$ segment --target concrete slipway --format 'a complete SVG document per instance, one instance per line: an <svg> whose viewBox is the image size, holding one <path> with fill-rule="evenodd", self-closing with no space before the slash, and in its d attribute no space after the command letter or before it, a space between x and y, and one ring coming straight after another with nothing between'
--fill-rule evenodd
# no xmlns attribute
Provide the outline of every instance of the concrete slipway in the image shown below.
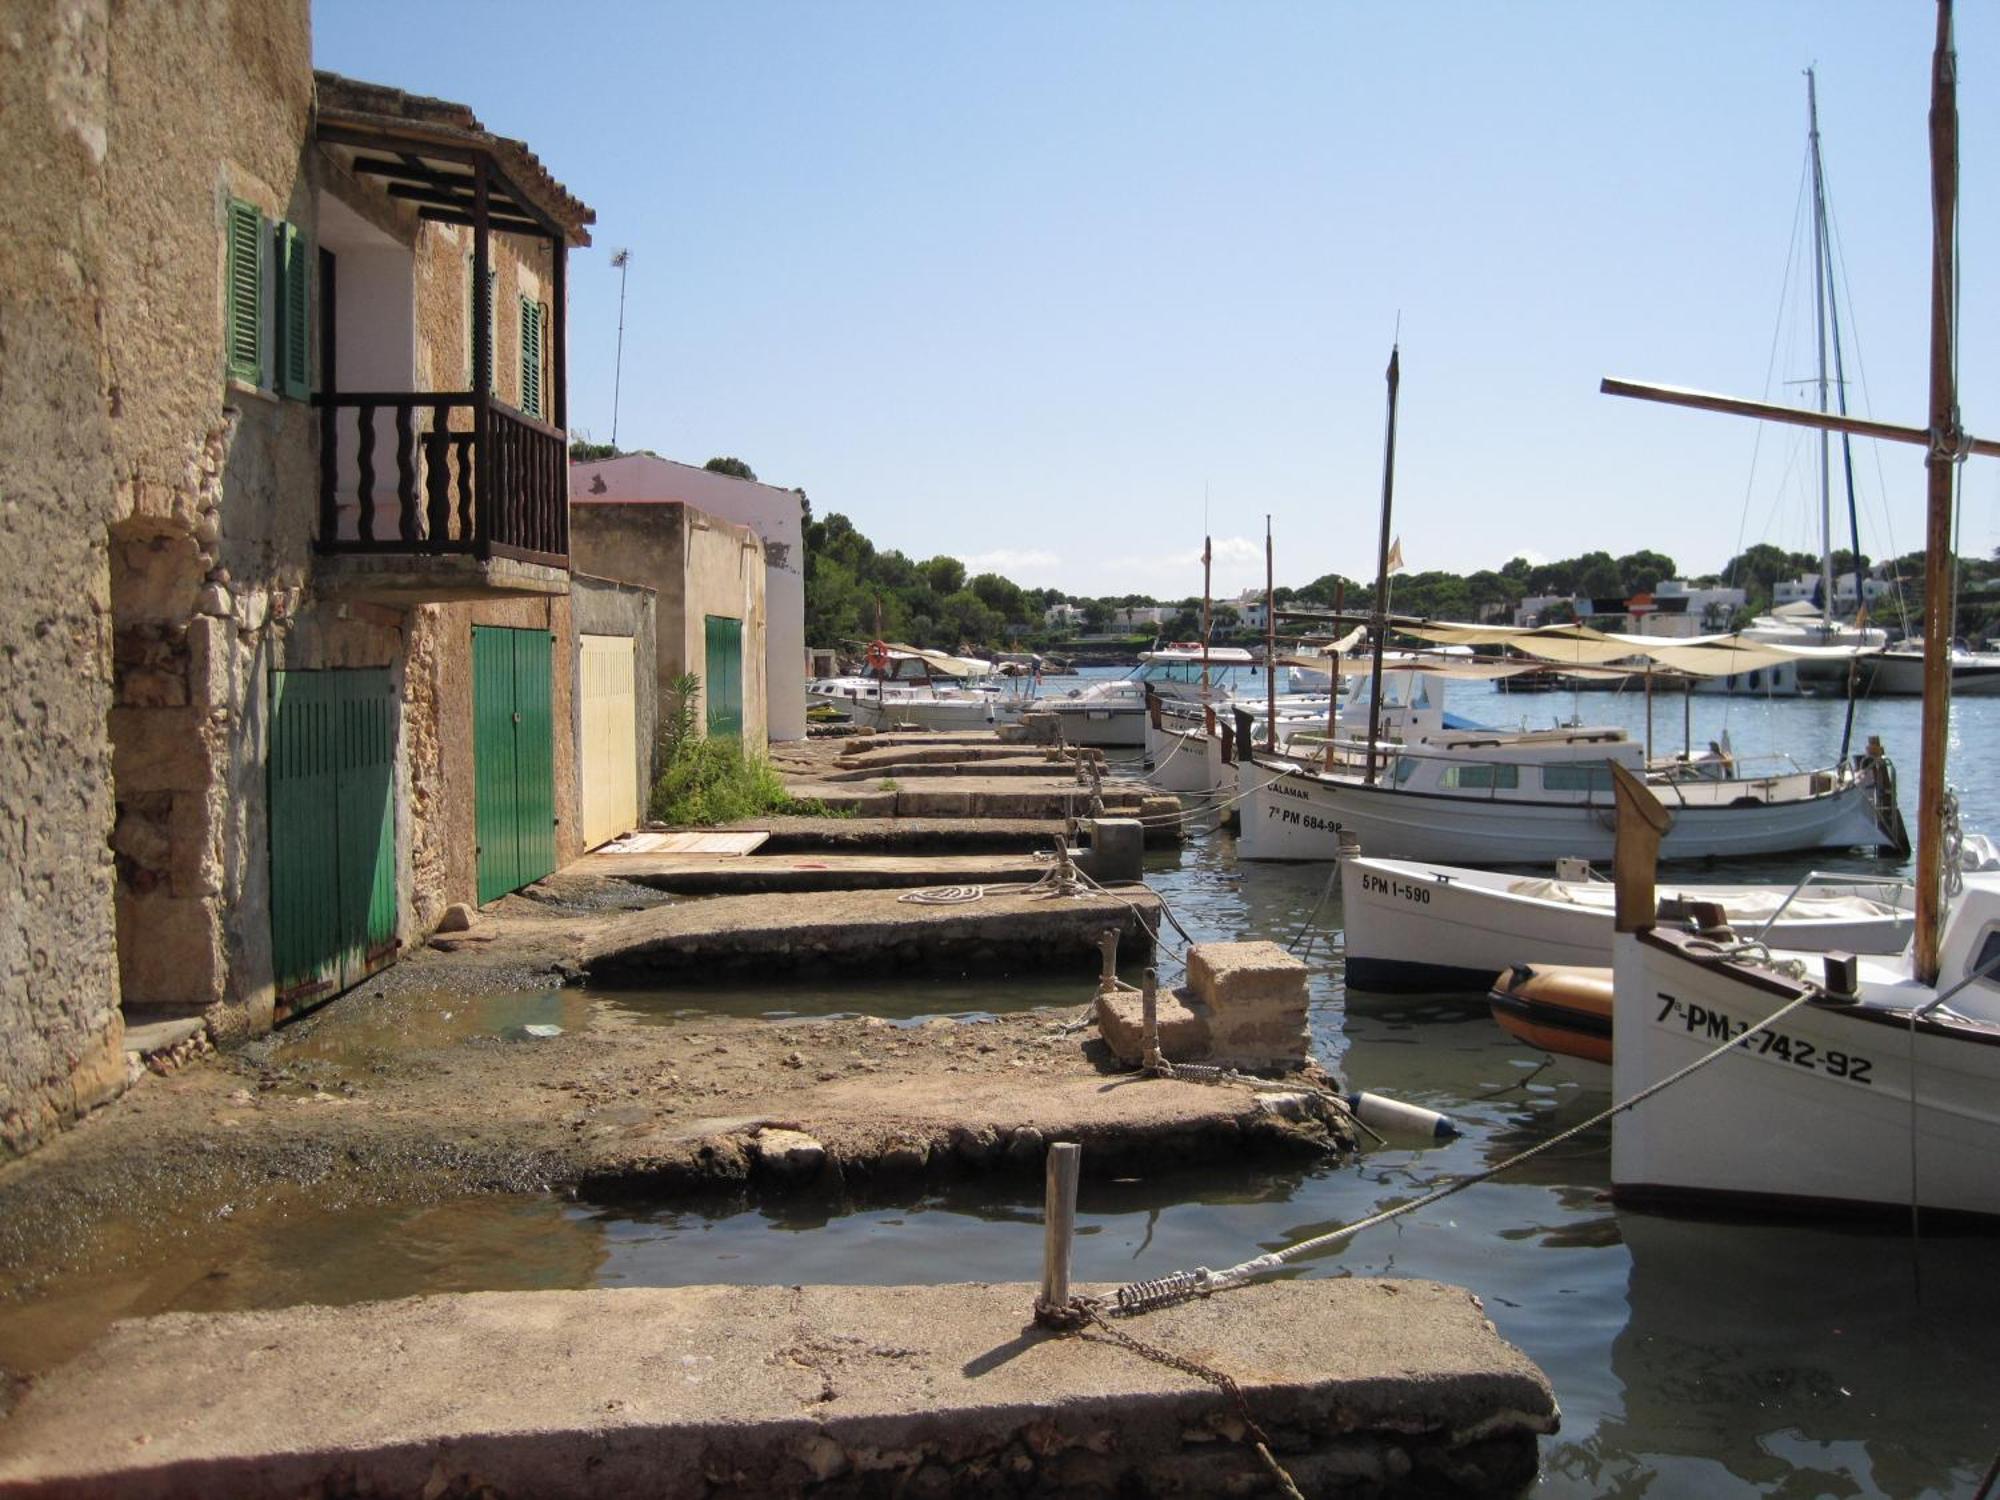
<svg viewBox="0 0 2000 1500"><path fill-rule="evenodd" d="M1059 1337L1031 1324L1031 1285L902 1287L740 1287L454 1295L347 1307L168 1317L118 1325L83 1358L35 1387L0 1431L0 1495L161 1497L210 1496L588 1497L1062 1495L1195 1496L1274 1493L1233 1404L1210 1384L1089 1334ZM1307 1495L1505 1494L1536 1473L1536 1436L1557 1426L1554 1394L1530 1360L1500 1339L1468 1293L1424 1281L1328 1280L1260 1285L1119 1323L1153 1346L1234 1377L1280 1460Z"/></svg>

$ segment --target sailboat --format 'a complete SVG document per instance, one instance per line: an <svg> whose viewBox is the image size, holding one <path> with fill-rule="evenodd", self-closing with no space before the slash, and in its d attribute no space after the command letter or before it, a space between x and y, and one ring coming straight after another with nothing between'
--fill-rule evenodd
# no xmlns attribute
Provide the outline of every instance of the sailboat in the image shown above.
<svg viewBox="0 0 2000 1500"><path fill-rule="evenodd" d="M2000 1218L2000 871L1963 872L1954 809L1945 783L1950 691L1947 605L1957 461L1971 453L2000 456L2000 444L1968 438L1958 424L1955 367L1957 155L1956 73L1949 0L1939 0L1931 105L1932 277L1930 412L1926 429L1791 413L1778 419L1920 444L1928 449L1925 667L1914 939L1892 959L1785 955L1659 923L1655 915L1651 869L1665 813L1634 777L1620 777L1613 1004L1614 1090L1621 1099L1649 1094L1613 1121L1613 1198L1626 1203L1716 1202L1751 1208L1846 1214L1877 1212ZM1630 386L1616 392L1760 417L1783 409L1684 391Z"/></svg>
<svg viewBox="0 0 2000 1500"><path fill-rule="evenodd" d="M1820 520L1820 566L1816 606L1801 600L1755 617L1741 633L1746 640L1785 647L1882 649L1887 643L1886 631L1857 622L1842 624L1835 619L1837 592L1831 553L1832 514L1830 430L1820 429L1817 472ZM1845 383L1820 144L1815 72L1808 68L1809 153L1813 211L1814 310L1818 411L1829 414L1831 396L1837 388L1840 413L1845 416ZM1783 696L1803 691L1845 693L1850 679L1850 662L1836 658L1805 658L1702 682L1696 690ZM1842 458L1854 559L1855 599L1858 611L1863 593L1851 450L1843 433Z"/></svg>

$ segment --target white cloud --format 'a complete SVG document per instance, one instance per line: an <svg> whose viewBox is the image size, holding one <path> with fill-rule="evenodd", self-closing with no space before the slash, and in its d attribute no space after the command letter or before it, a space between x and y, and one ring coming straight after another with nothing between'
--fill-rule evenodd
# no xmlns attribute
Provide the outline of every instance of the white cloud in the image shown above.
<svg viewBox="0 0 2000 1500"><path fill-rule="evenodd" d="M969 575L991 572L1000 574L1026 586L1037 586L1039 579L1028 574L1046 573L1061 566L1063 560L1059 554L1044 549L1011 549L1003 548L967 556L961 559Z"/></svg>

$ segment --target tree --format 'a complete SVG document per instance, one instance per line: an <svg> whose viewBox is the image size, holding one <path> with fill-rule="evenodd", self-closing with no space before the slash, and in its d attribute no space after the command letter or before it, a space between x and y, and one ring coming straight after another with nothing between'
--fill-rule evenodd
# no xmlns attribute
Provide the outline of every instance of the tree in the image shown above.
<svg viewBox="0 0 2000 1500"><path fill-rule="evenodd" d="M967 587L977 597L1000 619L1005 622L1026 623L1031 615L1023 590L1008 579L993 573L984 573L971 579Z"/></svg>
<svg viewBox="0 0 2000 1500"><path fill-rule="evenodd" d="M1643 592L1650 593L1656 591L1661 582L1676 577L1678 572L1673 558L1658 552L1643 549L1617 559L1616 566L1623 589L1627 597Z"/></svg>
<svg viewBox="0 0 2000 1500"><path fill-rule="evenodd" d="M927 560L919 565L919 569L927 579L931 590L941 598L957 593L965 586L965 566L957 559L941 555Z"/></svg>
<svg viewBox="0 0 2000 1500"><path fill-rule="evenodd" d="M710 458L703 466L705 470L743 479L755 481L757 477L749 464L739 458L732 456L719 456Z"/></svg>
<svg viewBox="0 0 2000 1500"><path fill-rule="evenodd" d="M583 438L576 438L570 444L569 455L572 462L588 462L609 459L619 456L619 450L611 443L595 443Z"/></svg>
<svg viewBox="0 0 2000 1500"><path fill-rule="evenodd" d="M1086 600L1082 607L1084 624L1091 633L1102 633L1110 623L1115 611L1115 606L1100 598Z"/></svg>

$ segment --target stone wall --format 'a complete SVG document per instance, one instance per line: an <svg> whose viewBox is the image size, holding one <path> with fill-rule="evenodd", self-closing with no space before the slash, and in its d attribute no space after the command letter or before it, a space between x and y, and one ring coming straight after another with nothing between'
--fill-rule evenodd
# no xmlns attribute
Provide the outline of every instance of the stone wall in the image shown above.
<svg viewBox="0 0 2000 1500"><path fill-rule="evenodd" d="M767 626L763 548L752 529L723 522L680 503L595 503L571 508L571 546L573 566L596 575L644 584L655 592L658 627L656 669L661 703L676 676L705 671L705 614L743 619L744 663L743 700L745 746L760 752L767 747Z"/></svg>
<svg viewBox="0 0 2000 1500"><path fill-rule="evenodd" d="M0 605L0 974L0 1157L25 1150L123 1085L124 1065L114 950L111 762L105 725L111 699L110 593L106 525L113 513L117 376L103 342L106 295L108 27L104 5L0 0L0 114L8 146L0 156L0 271L0 541L10 562Z"/></svg>

